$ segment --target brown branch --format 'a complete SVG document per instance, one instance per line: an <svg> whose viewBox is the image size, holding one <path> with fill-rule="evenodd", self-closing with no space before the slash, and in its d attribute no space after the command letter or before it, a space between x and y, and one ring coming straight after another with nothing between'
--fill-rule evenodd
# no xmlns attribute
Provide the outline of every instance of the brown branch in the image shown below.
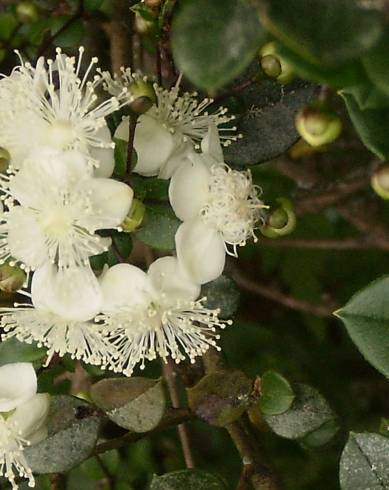
<svg viewBox="0 0 389 490"><path fill-rule="evenodd" d="M326 250L330 249L337 250L359 250L382 249L389 252L389 243L376 242L373 237L363 236L363 237L339 239L299 239L287 238L271 239L261 238L261 246L276 248L292 248L315 249L321 249Z"/></svg>
<svg viewBox="0 0 389 490"><path fill-rule="evenodd" d="M120 73L120 67L132 67L133 63L132 34L132 25L133 17L132 13L129 9L130 6L128 0L116 0L113 15L110 21L104 24L103 27L109 38L110 42L110 50L112 71L115 73Z"/></svg>
<svg viewBox="0 0 389 490"><path fill-rule="evenodd" d="M241 288L252 294L266 298L294 310L312 314L321 317L330 317L336 309L337 305L331 302L328 304L314 304L308 301L296 298L286 294L274 286L267 283L266 284L262 284L250 278L245 276L243 272L237 267L230 266L229 271L232 277L240 288Z"/></svg>
<svg viewBox="0 0 389 490"><path fill-rule="evenodd" d="M187 409L169 409L158 426L150 431L142 433L129 432L123 436L103 442L96 446L95 454L100 454L110 450L119 448L124 446L168 429L193 418L193 414Z"/></svg>
<svg viewBox="0 0 389 490"><path fill-rule="evenodd" d="M170 397L173 408L178 409L180 408L180 402L177 388L176 379L176 374L172 365L171 359L169 359L167 363L163 367L164 376L168 387ZM183 423L180 423L177 428L180 440L185 461L186 467L192 470L195 466L194 460L191 448L190 439L187 425Z"/></svg>

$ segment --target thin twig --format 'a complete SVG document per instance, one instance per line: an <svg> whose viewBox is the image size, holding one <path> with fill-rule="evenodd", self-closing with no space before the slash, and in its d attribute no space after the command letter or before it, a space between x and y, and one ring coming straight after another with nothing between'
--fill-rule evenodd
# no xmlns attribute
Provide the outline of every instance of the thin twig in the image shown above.
<svg viewBox="0 0 389 490"><path fill-rule="evenodd" d="M261 246L276 248L292 248L315 249L330 250L328 249L339 250L362 250L381 249L389 252L389 243L377 242L370 236L361 236L363 237L339 239L301 239L285 238L271 239L261 238Z"/></svg>
<svg viewBox="0 0 389 490"><path fill-rule="evenodd" d="M281 304L291 309L311 314L322 317L330 317L336 309L337 305L331 302L326 304L314 304L308 301L296 298L285 293L270 284L262 284L246 276L238 267L234 267L230 265L230 274L240 288L241 288L252 294L263 297Z"/></svg>
<svg viewBox="0 0 389 490"><path fill-rule="evenodd" d="M114 13L110 21L103 24L103 28L109 37L110 43L111 66L114 73L120 74L121 67L132 67L133 60L132 45L132 24L133 16L129 9L129 4L127 0L116 0L115 3Z"/></svg>
<svg viewBox="0 0 389 490"><path fill-rule="evenodd" d="M109 469L105 463L102 459L100 455L96 454L95 458L105 476L106 481L107 480L109 487L113 489L115 485L115 475L112 474Z"/></svg>
<svg viewBox="0 0 389 490"><path fill-rule="evenodd" d="M180 408L180 402L177 388L176 379L176 374L173 368L172 363L170 358L167 363L163 367L164 376L168 387L169 393L171 399L172 407L177 409ZM182 423L183 424L179 424L177 428L181 444L185 462L187 468L192 470L195 466L194 460L191 448L189 433L186 424Z"/></svg>

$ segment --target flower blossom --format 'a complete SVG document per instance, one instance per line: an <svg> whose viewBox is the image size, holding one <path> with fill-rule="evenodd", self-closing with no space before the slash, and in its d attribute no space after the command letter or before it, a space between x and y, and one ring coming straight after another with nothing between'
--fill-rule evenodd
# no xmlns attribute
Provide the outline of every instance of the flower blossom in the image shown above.
<svg viewBox="0 0 389 490"><path fill-rule="evenodd" d="M206 134L210 124L217 126L222 134L223 145L227 145L241 136L235 134L236 127L223 127L236 117L227 115L228 110L222 107L216 108L214 112L208 113L214 103L213 99L208 98L198 101L196 92L191 93L187 92L180 95L179 86L181 78L172 89L165 89L154 82L153 87L156 99L156 103L144 114L139 117L135 132L134 147L137 153L137 161L134 171L145 176L158 176L165 179L169 179L188 152L198 148L201 141ZM123 69L121 77L112 78L107 72L103 74L105 81L106 88L112 95L117 96L124 93L128 103L135 99L130 88L139 83L139 80L147 81L147 79L129 69ZM125 116L114 134L116 138L128 141L129 131L129 118Z"/></svg>
<svg viewBox="0 0 389 490"><path fill-rule="evenodd" d="M10 76L0 79L0 146L8 150L11 156L11 163L14 168L21 168L24 161L32 149L47 146L61 151L74 150L82 152L96 168L96 175L107 178L112 174L114 166L114 145L105 118L120 107L118 99L114 97L99 103L96 90L103 80L96 73L91 80L90 76L97 62L97 57L92 59L83 76L81 76L84 49L80 46L78 60L63 54L59 48L54 60L40 58L34 68L30 63L21 61L21 65L14 68Z"/></svg>
<svg viewBox="0 0 389 490"><path fill-rule="evenodd" d="M131 206L133 191L129 186L111 179L93 177L92 170L82 154L75 151L61 152L47 148L37 150L26 159L22 169L10 175L1 175L0 180L0 189L4 192L6 209L0 217L0 258L2 262L11 258L32 270L48 262L55 263L61 268L86 265L89 257L107 250L107 239L97 236L95 230L117 228L125 218Z"/></svg>
<svg viewBox="0 0 389 490"><path fill-rule="evenodd" d="M103 297L98 281L89 267L81 267L64 270L57 270L55 266L47 264L33 273L31 288L31 304L17 304L10 308L4 307L0 309L1 318L0 325L3 329L2 340L6 340L13 337L22 342L30 344L35 341L39 347L43 346L48 350L47 365L55 352L62 356L68 354L73 358L104 368L115 353L113 348L100 333L99 329L93 320L101 310Z"/></svg>
<svg viewBox="0 0 389 490"><path fill-rule="evenodd" d="M202 284L215 279L220 276L224 268L226 253L237 257L237 247L245 245L248 239L253 238L256 242L255 228L257 221L261 219L261 209L265 207L259 196L259 188L253 184L250 171L242 171L234 170L224 163L217 130L215 126L210 126L207 136L202 142L202 154L190 154L171 179L169 190L169 199L175 213L183 222L178 229L175 238L177 256L183 269L193 281Z"/></svg>
<svg viewBox="0 0 389 490"><path fill-rule="evenodd" d="M119 354L111 359L111 368L130 376L136 364L140 363L141 370L145 367L145 360L152 360L159 356L166 362L169 356L178 363L188 357L192 363L197 356L201 356L212 346L217 348L216 341L219 337L216 330L232 322L218 319L219 310L209 310L204 304L204 298L199 300L200 286L192 282L181 273L177 259L173 257L165 257L157 260L150 266L147 273L136 267L128 264L118 264L106 271L101 279L101 284L103 295L103 314L97 317L103 333L114 346Z"/></svg>
<svg viewBox="0 0 389 490"><path fill-rule="evenodd" d="M48 394L37 394L37 378L31 363L15 363L0 366L0 476L7 478L11 485L13 490L17 490L18 486L15 481L16 477L27 478L29 487L35 487L34 477L24 454L24 449L29 446L38 443L47 437L46 419L48 414L50 398Z"/></svg>

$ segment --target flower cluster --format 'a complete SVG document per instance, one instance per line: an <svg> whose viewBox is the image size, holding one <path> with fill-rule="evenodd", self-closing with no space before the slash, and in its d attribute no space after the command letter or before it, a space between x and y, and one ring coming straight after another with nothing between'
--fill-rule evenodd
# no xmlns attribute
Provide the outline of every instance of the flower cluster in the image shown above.
<svg viewBox="0 0 389 490"><path fill-rule="evenodd" d="M0 476L8 478L13 490L18 488L15 479L17 475L28 479L29 486L35 486L34 477L24 454L24 449L29 446L38 443L47 437L47 430L46 421L48 413L50 399L48 394L37 394L37 378L31 363L16 363L0 366Z"/></svg>
<svg viewBox="0 0 389 490"><path fill-rule="evenodd" d="M0 80L0 144L10 155L10 167L0 178L2 209L0 216L0 260L24 268L28 273L28 281L19 293L26 297L26 302L0 309L3 341L15 336L21 342L35 343L48 349L47 364L55 353L130 375L137 364L143 369L146 360L173 358L177 363L187 358L192 362L211 346L216 348L220 330L231 322L219 319L219 310L206 308L206 298L201 297L201 285L217 278L223 272L226 254L237 256L237 247L244 245L249 238L256 240L255 229L262 216L263 203L248 171L234 170L225 163L222 148L238 138L235 128L227 125L233 119L223 107L212 110L214 102L209 98L199 101L194 93L180 94L180 80L170 91L152 83L142 75L123 68L121 76L114 77L95 69L96 59L85 67L82 47L78 59L66 56L59 49L54 60L39 59L35 67L23 62L10 75ZM124 106L128 106L145 93L150 100L149 110L138 118L134 142L138 159L134 171L142 175L170 179L169 196L171 206L182 222L175 237L176 256L158 258L146 272L128 262L105 268L97 278L88 259L107 250L110 245L109 231L101 234L101 230L118 230L132 207L133 191L128 185L113 178L114 160L113 144L106 118ZM114 136L128 141L128 118L124 117ZM16 467L20 474L30 477L19 463ZM110 93L102 101L100 87Z"/></svg>

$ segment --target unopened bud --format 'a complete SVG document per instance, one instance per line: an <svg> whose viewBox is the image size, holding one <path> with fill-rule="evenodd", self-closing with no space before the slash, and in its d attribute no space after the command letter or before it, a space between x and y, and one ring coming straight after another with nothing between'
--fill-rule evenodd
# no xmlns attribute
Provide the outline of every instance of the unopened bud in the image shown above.
<svg viewBox="0 0 389 490"><path fill-rule="evenodd" d="M310 106L299 112L296 117L296 128L301 137L312 146L319 146L333 142L340 135L342 128L342 124L340 118L334 112L324 109L318 107Z"/></svg>
<svg viewBox="0 0 389 490"><path fill-rule="evenodd" d="M0 267L0 290L8 293L12 293L18 291L23 285L26 279L26 274L23 270L16 266L12 266L8 264L2 264Z"/></svg>
<svg viewBox="0 0 389 490"><path fill-rule="evenodd" d="M275 42L270 42L263 46L260 51L260 61L261 67L264 72L268 77L276 79L279 83L285 84L291 81L294 75L293 70L291 65L277 53L277 48Z"/></svg>
<svg viewBox="0 0 389 490"><path fill-rule="evenodd" d="M29 2L28 1L24 2L20 2L17 6L16 9L16 13L18 18L21 23L30 23L34 22L39 19L37 18L39 17L37 8L36 7L33 2Z"/></svg>
<svg viewBox="0 0 389 490"><path fill-rule="evenodd" d="M5 149L0 147L0 173L4 173L8 168L9 167L10 159L11 158L9 152Z"/></svg>
<svg viewBox="0 0 389 490"><path fill-rule="evenodd" d="M136 230L142 223L144 218L145 212L145 206L142 201L137 199L133 199L132 205L128 214L128 215L120 226L124 232L130 233Z"/></svg>
<svg viewBox="0 0 389 490"><path fill-rule="evenodd" d="M295 229L296 223L296 218L292 204L287 198L278 198L277 201L280 206L271 210L267 218L266 222L261 229L261 233L268 238L275 238L290 234Z"/></svg>
<svg viewBox="0 0 389 490"><path fill-rule="evenodd" d="M377 168L372 176L371 181L371 185L374 190L382 199L389 200L389 163L384 163Z"/></svg>

